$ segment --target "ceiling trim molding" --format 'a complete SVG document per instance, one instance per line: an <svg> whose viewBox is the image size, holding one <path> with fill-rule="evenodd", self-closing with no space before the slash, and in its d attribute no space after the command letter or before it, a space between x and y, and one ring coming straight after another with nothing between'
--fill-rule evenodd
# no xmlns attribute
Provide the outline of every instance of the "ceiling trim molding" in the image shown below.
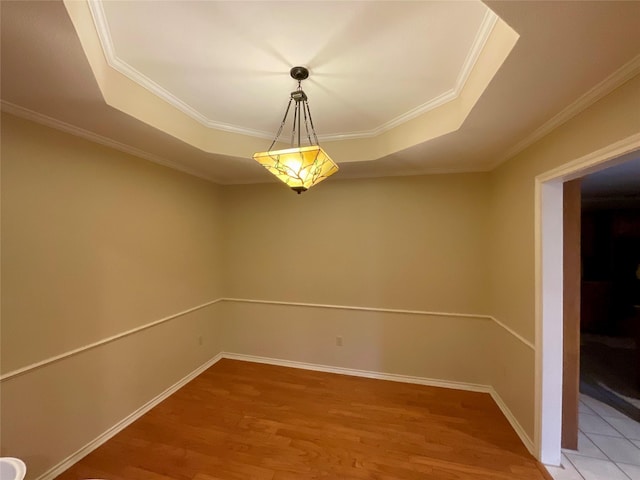
<svg viewBox="0 0 640 480"><path fill-rule="evenodd" d="M469 51L459 75L456 81L455 92L456 97L461 93L480 55L483 50L492 31L499 17L491 10L487 9L484 17L473 44Z"/></svg>
<svg viewBox="0 0 640 480"><path fill-rule="evenodd" d="M225 181L189 168L175 162L98 134L18 105L4 100L0 100L0 110L13 115L87 140L160 165L221 185L236 185L266 183L270 183L270 178L259 182L255 179L248 179L244 181ZM419 171L412 170L408 171L404 170L384 175L386 177L445 174L472 173L483 173L490 170L485 167L479 166L470 168L466 167L454 168L426 168ZM350 180L364 178L379 178L377 174L362 176L351 176L347 174L335 180Z"/></svg>
<svg viewBox="0 0 640 480"><path fill-rule="evenodd" d="M135 69L116 55L108 24L101 0L88 0L89 9L91 13L106 60L109 66L132 80L177 109L209 128L261 138L269 139L274 136L270 133L236 126L229 124L214 122L194 108L171 93L163 87Z"/></svg>
<svg viewBox="0 0 640 480"><path fill-rule="evenodd" d="M372 138L377 136L417 117L427 112L456 99L458 95L454 89L450 89L426 103L414 108L409 111L374 129L369 131L364 131L341 134L336 134L318 135L318 139L324 141L330 141L354 139L365 138Z"/></svg>
<svg viewBox="0 0 640 480"><path fill-rule="evenodd" d="M368 132L357 132L342 134L337 134L319 135L318 138L324 141L331 141L375 137L423 114L456 99L460 95L499 17L491 10L488 8L482 22L457 78L455 87L393 119Z"/></svg>
<svg viewBox="0 0 640 480"><path fill-rule="evenodd" d="M103 5L101 0L86 0L107 62L110 67L129 78L169 104L208 128L260 138L269 139L274 138L272 133L214 121L208 118L197 110L119 58L115 51ZM326 141L332 141L375 137L400 125L454 100L460 95L499 17L488 7L484 17L459 73L454 87L423 104L418 106L399 116L369 131L352 132L343 134L318 135L319 140Z"/></svg>
<svg viewBox="0 0 640 480"><path fill-rule="evenodd" d="M219 183L217 179L164 158L149 153L139 149L111 139L68 123L31 110L4 100L0 100L0 110L27 120L49 127L122 152L176 170L213 182Z"/></svg>
<svg viewBox="0 0 640 480"><path fill-rule="evenodd" d="M493 169L517 155L531 145L536 142L592 105L640 73L640 55L638 55L586 92L573 102L566 107L553 117L511 148L497 161L489 165L489 170Z"/></svg>

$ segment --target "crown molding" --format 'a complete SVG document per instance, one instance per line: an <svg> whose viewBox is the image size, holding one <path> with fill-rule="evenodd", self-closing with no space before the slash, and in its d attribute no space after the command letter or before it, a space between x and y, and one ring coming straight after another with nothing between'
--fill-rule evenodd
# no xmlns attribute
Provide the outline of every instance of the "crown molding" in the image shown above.
<svg viewBox="0 0 640 480"><path fill-rule="evenodd" d="M458 95L454 89L451 89L421 105L418 106L384 124L369 131L354 132L342 134L334 134L318 135L318 139L322 141L330 141L356 139L367 138L372 138L377 136L417 117L427 112L456 99Z"/></svg>
<svg viewBox="0 0 640 480"><path fill-rule="evenodd" d="M119 58L115 51L108 24L101 0L88 0L88 4L105 57L109 66L127 77L188 116L205 126L209 128L261 138L273 139L272 133L240 127L211 120L194 108L174 95L164 88Z"/></svg>
<svg viewBox="0 0 640 480"><path fill-rule="evenodd" d="M260 138L273 139L273 133L241 127L236 125L213 121L119 58L116 53L110 33L108 22L103 7L102 0L87 0L88 4L105 57L109 66L127 77L177 109L208 128ZM341 134L333 134L319 135L318 139L322 141L333 141L375 137L396 127L458 98L468 79L499 17L487 7L484 17L459 73L453 88L393 119L369 131L352 132Z"/></svg>
<svg viewBox="0 0 640 480"><path fill-rule="evenodd" d="M488 170L492 170L508 160L512 158L522 151L577 115L640 73L640 55L638 55L628 62L585 93L561 111L507 151L497 162L492 163L488 166Z"/></svg>
<svg viewBox="0 0 640 480"><path fill-rule="evenodd" d="M318 136L319 140L326 141L342 140L375 137L400 125L420 116L457 98L462 91L498 19L497 15L488 8L482 22L457 78L454 88L447 91L423 104L416 107L368 132L358 132L343 134L331 134Z"/></svg>
<svg viewBox="0 0 640 480"><path fill-rule="evenodd" d="M84 129L23 107L4 100L0 100L0 110L18 117L85 139L152 162L221 185L235 185L265 183L265 181L251 178L244 181L225 181L188 168L180 164L144 151ZM465 173L482 173L490 170L481 166L477 168L470 167L454 168L434 168L421 170L417 173L403 171L396 173L390 173L384 176L396 176ZM373 174L369 176L345 176L336 180L346 180L356 178L376 178L380 175Z"/></svg>
<svg viewBox="0 0 640 480"><path fill-rule="evenodd" d="M3 111L48 127L109 147L127 154L135 156L172 169L213 182L218 183L217 179L169 160L149 153L139 149L111 139L68 123L31 110L4 100L0 100L0 109Z"/></svg>
<svg viewBox="0 0 640 480"><path fill-rule="evenodd" d="M485 15L474 40L474 43L469 51L458 77L456 83L454 90L456 97L461 93L489 37L499 17L490 9L486 10Z"/></svg>

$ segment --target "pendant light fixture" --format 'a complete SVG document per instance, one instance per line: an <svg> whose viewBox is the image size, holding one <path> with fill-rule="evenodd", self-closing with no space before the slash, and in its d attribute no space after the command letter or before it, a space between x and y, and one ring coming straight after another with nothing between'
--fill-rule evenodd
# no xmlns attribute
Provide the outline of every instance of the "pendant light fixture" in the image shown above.
<svg viewBox="0 0 640 480"><path fill-rule="evenodd" d="M253 158L275 176L299 194L320 182L337 171L338 167L319 145L313 124L306 94L301 87L301 81L309 77L309 71L306 67L297 66L290 70L291 77L298 81L298 88L290 94L290 99L283 119L275 138L267 151L253 154ZM291 136L291 148L280 150L271 150L279 138L285 125L292 101L295 101L292 131ZM302 128L303 123L308 142L306 146L301 146Z"/></svg>

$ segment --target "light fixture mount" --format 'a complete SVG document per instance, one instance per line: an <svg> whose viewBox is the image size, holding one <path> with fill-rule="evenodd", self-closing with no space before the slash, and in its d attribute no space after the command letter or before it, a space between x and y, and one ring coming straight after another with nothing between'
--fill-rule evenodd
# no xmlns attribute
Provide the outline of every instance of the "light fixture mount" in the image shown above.
<svg viewBox="0 0 640 480"><path fill-rule="evenodd" d="M255 153L253 158L275 176L299 194L336 172L339 168L319 145L313 124L307 96L301 87L301 82L309 77L309 70L302 66L296 66L290 69L290 76L298 82L298 88L290 94L290 98L282 121L275 138L267 151ZM292 101L295 101L291 139L291 148L280 150L272 150L279 138L286 123ZM308 146L301 146L303 117Z"/></svg>
<svg viewBox="0 0 640 480"><path fill-rule="evenodd" d="M309 76L309 71L306 67L300 66L296 66L290 69L290 76L294 79L299 82L308 78Z"/></svg>

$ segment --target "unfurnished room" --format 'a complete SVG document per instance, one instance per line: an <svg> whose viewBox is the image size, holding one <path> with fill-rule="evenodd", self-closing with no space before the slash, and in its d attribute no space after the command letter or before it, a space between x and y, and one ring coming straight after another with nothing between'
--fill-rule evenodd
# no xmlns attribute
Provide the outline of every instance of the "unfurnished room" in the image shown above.
<svg viewBox="0 0 640 480"><path fill-rule="evenodd" d="M640 1L355 1L0 0L1 193L0 480L299 480L640 480L640 168ZM624 197L623 211L609 203Z"/></svg>

